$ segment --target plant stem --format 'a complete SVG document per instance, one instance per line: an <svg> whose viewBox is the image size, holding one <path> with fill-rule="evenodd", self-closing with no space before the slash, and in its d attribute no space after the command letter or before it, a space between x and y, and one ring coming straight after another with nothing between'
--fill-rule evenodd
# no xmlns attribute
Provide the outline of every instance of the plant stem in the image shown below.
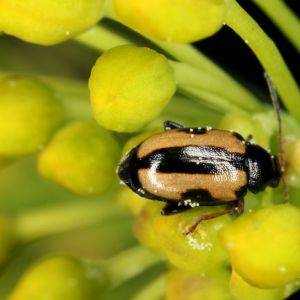
<svg viewBox="0 0 300 300"><path fill-rule="evenodd" d="M84 32L74 37L73 39L78 42L85 45L100 51L105 51L113 47L114 47L125 44L131 44L130 40L127 39L117 34L112 30L100 24L101 25L95 26Z"/></svg>
<svg viewBox="0 0 300 300"><path fill-rule="evenodd" d="M134 296L133 300L153 300L164 299L164 296L166 292L165 279L165 275L162 275L155 279L143 289L138 294Z"/></svg>
<svg viewBox="0 0 300 300"><path fill-rule="evenodd" d="M125 250L109 259L105 263L107 267L108 274L110 278L113 285L116 286L130 278L131 278L140 273L141 273L151 266L161 261L160 257L154 254L149 250L143 246L138 245Z"/></svg>
<svg viewBox="0 0 300 300"><path fill-rule="evenodd" d="M242 9L236 1L233 1L225 18L225 23L230 27L245 41L255 54L271 78L277 89L280 96L292 115L300 122L300 107L299 102L300 96L299 89L296 83L277 48L273 42L264 32L256 22L249 16L247 12Z"/></svg>
<svg viewBox="0 0 300 300"><path fill-rule="evenodd" d="M283 0L254 0L254 3L262 9L265 13L293 44L298 51L300 51L300 40L299 36L300 32L300 24L299 19L288 6Z"/></svg>
<svg viewBox="0 0 300 300"><path fill-rule="evenodd" d="M21 242L28 242L42 237L60 233L85 227L92 224L101 223L110 220L124 218L128 217L124 210L118 206L105 199L100 199L100 201L90 200L85 199L75 203L62 204L51 207L38 209L17 215L15 219L15 229L17 237L19 238Z"/></svg>
<svg viewBox="0 0 300 300"><path fill-rule="evenodd" d="M174 120L187 126L204 126L208 125L211 126L215 126L222 116L222 115L219 111L211 109L203 105L201 105L197 102L192 100L177 93L169 104L158 118L154 120L154 122L158 121L160 126L162 123L162 121L169 120Z"/></svg>
<svg viewBox="0 0 300 300"><path fill-rule="evenodd" d="M55 91L59 92L60 99L65 109L65 117L67 120L82 119L92 119L93 117L92 111L89 100L89 93L86 82L78 80L65 79L65 78L42 76L41 79L48 84L53 87Z"/></svg>
<svg viewBox="0 0 300 300"><path fill-rule="evenodd" d="M151 40L155 45L164 50L176 60L196 68L201 72L214 80L222 81L224 85L229 91L239 93L240 99L244 99L245 102L257 103L258 101L257 97L244 87L237 81L198 50L189 44L179 44L171 42L163 42Z"/></svg>
<svg viewBox="0 0 300 300"><path fill-rule="evenodd" d="M250 112L255 112L263 110L263 106L252 98L245 95L238 90L228 88L227 82L219 78L214 77L210 74L186 64L177 62L169 61L173 68L174 69L177 86L184 92L193 93L194 96L199 97L203 101L209 102L213 108L228 111L243 109Z"/></svg>

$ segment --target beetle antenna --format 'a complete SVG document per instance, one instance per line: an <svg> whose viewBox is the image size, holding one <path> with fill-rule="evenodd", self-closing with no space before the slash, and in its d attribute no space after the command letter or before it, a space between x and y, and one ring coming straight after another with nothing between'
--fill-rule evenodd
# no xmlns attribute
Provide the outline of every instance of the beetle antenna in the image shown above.
<svg viewBox="0 0 300 300"><path fill-rule="evenodd" d="M282 130L282 126L281 111L277 93L274 85L272 81L270 76L266 73L264 73L264 77L265 77L272 102L276 115L278 123L278 128L279 150L279 158L280 166L282 174L282 179L284 186L285 201L289 203L289 191L285 176L286 168L285 169L286 163L286 158L284 144Z"/></svg>

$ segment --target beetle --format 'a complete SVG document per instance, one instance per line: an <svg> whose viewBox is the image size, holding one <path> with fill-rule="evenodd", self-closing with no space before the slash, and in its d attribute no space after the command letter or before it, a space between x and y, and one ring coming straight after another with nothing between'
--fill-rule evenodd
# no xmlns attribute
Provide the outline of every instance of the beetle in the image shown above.
<svg viewBox="0 0 300 300"><path fill-rule="evenodd" d="M186 234L193 232L201 221L217 217L228 213L237 215L243 213L244 197L248 190L254 193L262 191L268 186L275 187L279 184L282 173L278 158L254 143L251 136L246 139L236 132L210 128L190 128L171 121L165 121L164 126L165 131L150 137L129 151L120 163L117 172L122 182L129 186L134 192L143 197L153 200L157 200L167 202L161 212L164 216L179 213L198 206L227 205L226 209L221 211L202 215L189 229Z"/></svg>

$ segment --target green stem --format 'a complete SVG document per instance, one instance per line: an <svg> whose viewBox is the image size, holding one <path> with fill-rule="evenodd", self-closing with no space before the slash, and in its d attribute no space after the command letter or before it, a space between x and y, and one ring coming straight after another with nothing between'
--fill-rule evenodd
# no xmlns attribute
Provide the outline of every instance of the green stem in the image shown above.
<svg viewBox="0 0 300 300"><path fill-rule="evenodd" d="M141 273L151 266L161 261L160 257L154 254L150 250L140 245L138 245L125 250L109 259L104 263L106 264L109 277L113 285L116 286L130 278L131 278Z"/></svg>
<svg viewBox="0 0 300 300"><path fill-rule="evenodd" d="M78 80L74 80L57 77L42 76L40 78L54 88L54 90L58 92L61 100L65 109L65 116L67 120L80 119L89 119L93 118L91 106L89 100L89 93L86 82Z"/></svg>
<svg viewBox="0 0 300 300"><path fill-rule="evenodd" d="M97 25L99 26L95 26L84 32L74 37L73 39L80 43L100 51L102 52L114 47L125 44L130 44L131 42L130 40L125 38L120 35L117 34L112 30L107 27L102 25L102 24Z"/></svg>
<svg viewBox="0 0 300 300"><path fill-rule="evenodd" d="M154 120L154 122L158 121L159 126L163 121L168 120L173 120L183 124L187 126L196 126L194 127L210 125L208 126L215 126L222 116L222 114L218 111L201 105L197 102L192 100L177 93L172 99L172 100L159 117Z"/></svg>
<svg viewBox="0 0 300 300"><path fill-rule="evenodd" d="M222 110L229 111L241 109L251 112L255 112L263 110L263 106L257 101L245 94L239 90L228 88L227 82L210 74L186 64L177 62L169 61L173 68L175 73L175 77L178 88L189 93L191 93L197 98L199 97L203 101L208 102L212 107L216 105L216 109L220 108Z"/></svg>
<svg viewBox="0 0 300 300"><path fill-rule="evenodd" d="M273 42L263 31L255 21L249 16L247 12L242 9L237 2L233 1L225 18L225 23L230 27L245 41L255 54L273 81L283 101L290 112L299 122L300 120L300 107L299 102L300 96L299 89L296 83L277 48Z"/></svg>
<svg viewBox="0 0 300 300"><path fill-rule="evenodd" d="M163 42L151 40L157 46L165 51L175 59L181 62L196 68L201 72L209 77L214 80L222 81L224 86L226 86L226 90L239 94L240 99L243 99L247 102L258 103L258 98L249 91L222 69L198 50L189 44L180 44L169 42ZM200 80L199 78L196 79Z"/></svg>
<svg viewBox="0 0 300 300"><path fill-rule="evenodd" d="M142 289L138 294L134 296L133 300L153 300L164 299L165 294L166 292L165 279L165 275L162 275L157 278L152 281L152 282Z"/></svg>
<svg viewBox="0 0 300 300"><path fill-rule="evenodd" d="M288 6L283 0L254 0L254 3L262 9L265 13L293 44L298 51L300 51L300 40L299 36L300 32L300 24L299 19Z"/></svg>
<svg viewBox="0 0 300 300"><path fill-rule="evenodd" d="M203 104L211 109L215 109L219 112L223 114L230 111L239 111L239 109L235 106L224 100L223 96L214 95L210 93L203 91L193 87L180 87L179 85L178 89L179 93L183 94L200 103Z"/></svg>
<svg viewBox="0 0 300 300"><path fill-rule="evenodd" d="M15 229L17 237L19 238L21 242L27 242L47 236L65 232L76 229L86 227L92 224L100 223L108 221L108 220L117 219L128 217L124 210L115 204L111 203L111 199L108 201L101 199L98 201L84 199L78 203L72 203L57 205L53 207L37 209L32 211L22 213L15 218Z"/></svg>

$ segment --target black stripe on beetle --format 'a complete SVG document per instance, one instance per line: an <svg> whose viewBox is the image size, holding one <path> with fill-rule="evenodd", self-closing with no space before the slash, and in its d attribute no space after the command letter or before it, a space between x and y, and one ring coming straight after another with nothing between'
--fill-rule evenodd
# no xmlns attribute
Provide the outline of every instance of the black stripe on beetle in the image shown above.
<svg viewBox="0 0 300 300"><path fill-rule="evenodd" d="M184 147L174 147L159 149L151 153L139 160L138 164L140 169L141 168L151 169L150 168L155 166L156 172L163 173L175 173L198 174L221 174L232 168L243 170L245 165L244 156L238 153L232 153L219 147L207 146L186 146Z"/></svg>

